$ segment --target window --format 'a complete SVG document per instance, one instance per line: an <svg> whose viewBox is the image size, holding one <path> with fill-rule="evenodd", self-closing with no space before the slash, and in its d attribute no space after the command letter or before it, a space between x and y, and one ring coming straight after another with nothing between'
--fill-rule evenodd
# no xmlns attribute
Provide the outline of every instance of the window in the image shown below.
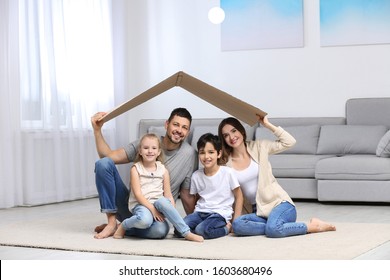
<svg viewBox="0 0 390 280"><path fill-rule="evenodd" d="M58 129L65 130L90 128L90 117L93 113L113 107L113 69L111 23L111 11L110 2L106 0L63 0L41 1L19 0L20 18L19 26L20 56L21 104L21 122L22 128L29 129Z"/></svg>

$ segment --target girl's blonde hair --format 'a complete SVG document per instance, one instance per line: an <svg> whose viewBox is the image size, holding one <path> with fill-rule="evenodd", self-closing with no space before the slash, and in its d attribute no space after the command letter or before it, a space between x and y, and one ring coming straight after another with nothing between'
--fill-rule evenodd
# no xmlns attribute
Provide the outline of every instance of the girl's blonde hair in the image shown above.
<svg viewBox="0 0 390 280"><path fill-rule="evenodd" d="M156 140L158 144L158 148L160 152L159 156L155 159L163 163L163 161L164 157L162 151L162 147L161 142L159 138L156 134L152 133L148 133L144 135L143 135L138 144L137 148L137 152L136 157L134 161L134 163L142 161L142 158L139 152L141 148L143 140L147 138Z"/></svg>

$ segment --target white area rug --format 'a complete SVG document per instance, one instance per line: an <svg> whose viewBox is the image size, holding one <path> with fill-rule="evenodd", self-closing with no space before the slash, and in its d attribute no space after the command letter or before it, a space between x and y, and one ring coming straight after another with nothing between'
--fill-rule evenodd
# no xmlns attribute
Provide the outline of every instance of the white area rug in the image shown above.
<svg viewBox="0 0 390 280"><path fill-rule="evenodd" d="M4 245L78 251L150 256L160 256L178 258L209 259L244 259L279 260L335 260L352 259L390 240L390 224L364 224L342 223L336 224L338 231L275 239L267 238L263 236L249 237L238 237L231 235L217 239L207 240L203 243L191 242L176 238L170 234L165 240L150 240L134 238L127 238L120 240L109 238L102 240L93 239L93 230L94 226L102 223L102 215L95 212L85 212L75 216L62 216L57 219L50 218L46 219L10 223L0 229L0 244Z"/></svg>

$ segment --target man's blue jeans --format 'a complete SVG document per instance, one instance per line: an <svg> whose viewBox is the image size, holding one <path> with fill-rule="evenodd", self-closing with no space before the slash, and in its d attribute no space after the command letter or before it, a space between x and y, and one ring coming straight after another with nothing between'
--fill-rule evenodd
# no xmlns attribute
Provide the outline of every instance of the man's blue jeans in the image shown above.
<svg viewBox="0 0 390 280"><path fill-rule="evenodd" d="M124 184L112 159L108 158L102 158L95 163L95 177L97 189L99 196L99 200L102 213L115 213L118 220L121 222L125 219L132 216L128 208L128 204L129 190ZM154 221L150 227L145 229L139 229L133 228L126 231L126 235L152 239L162 239L166 237L169 231L169 225L166 221L162 222Z"/></svg>
<svg viewBox="0 0 390 280"><path fill-rule="evenodd" d="M297 215L295 206L287 202L283 202L272 210L268 218L268 219L258 216L254 213L244 215L237 218L233 221L232 225L234 233L239 236L267 235L267 237L276 238L298 235L302 235L307 233L307 228L306 224L296 222Z"/></svg>
<svg viewBox="0 0 390 280"><path fill-rule="evenodd" d="M226 226L226 221L224 217L217 213L209 213L199 212L195 211L194 213L190 214L184 218L185 223L190 227L191 231L197 234L202 236L206 239L212 239L221 237L227 235L229 232Z"/></svg>

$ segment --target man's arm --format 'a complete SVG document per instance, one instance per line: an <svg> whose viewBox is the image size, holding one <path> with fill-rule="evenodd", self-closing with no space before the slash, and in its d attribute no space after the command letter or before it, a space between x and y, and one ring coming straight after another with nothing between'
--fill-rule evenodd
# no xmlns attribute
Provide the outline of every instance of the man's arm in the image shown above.
<svg viewBox="0 0 390 280"><path fill-rule="evenodd" d="M190 191L191 190L182 188L180 191L180 197L182 201L183 207L185 211L185 214L188 215L194 212L196 201L196 196L190 194Z"/></svg>
<svg viewBox="0 0 390 280"><path fill-rule="evenodd" d="M195 195L191 195L190 192L191 178L194 171L198 169L198 156L195 150L193 150L191 155L192 159L189 161L191 164L185 179L181 184L180 195L183 205L184 210L187 215L193 213L196 205L197 199Z"/></svg>
<svg viewBox="0 0 390 280"><path fill-rule="evenodd" d="M126 154L125 150L123 148L115 150L112 150L105 140L103 135L102 132L102 126L103 128L104 121L97 121L103 116L107 114L104 112L99 112L97 113L91 117L91 123L93 128L95 141L97 152L100 158L107 157L111 158L116 164L124 163L128 163L129 161Z"/></svg>

